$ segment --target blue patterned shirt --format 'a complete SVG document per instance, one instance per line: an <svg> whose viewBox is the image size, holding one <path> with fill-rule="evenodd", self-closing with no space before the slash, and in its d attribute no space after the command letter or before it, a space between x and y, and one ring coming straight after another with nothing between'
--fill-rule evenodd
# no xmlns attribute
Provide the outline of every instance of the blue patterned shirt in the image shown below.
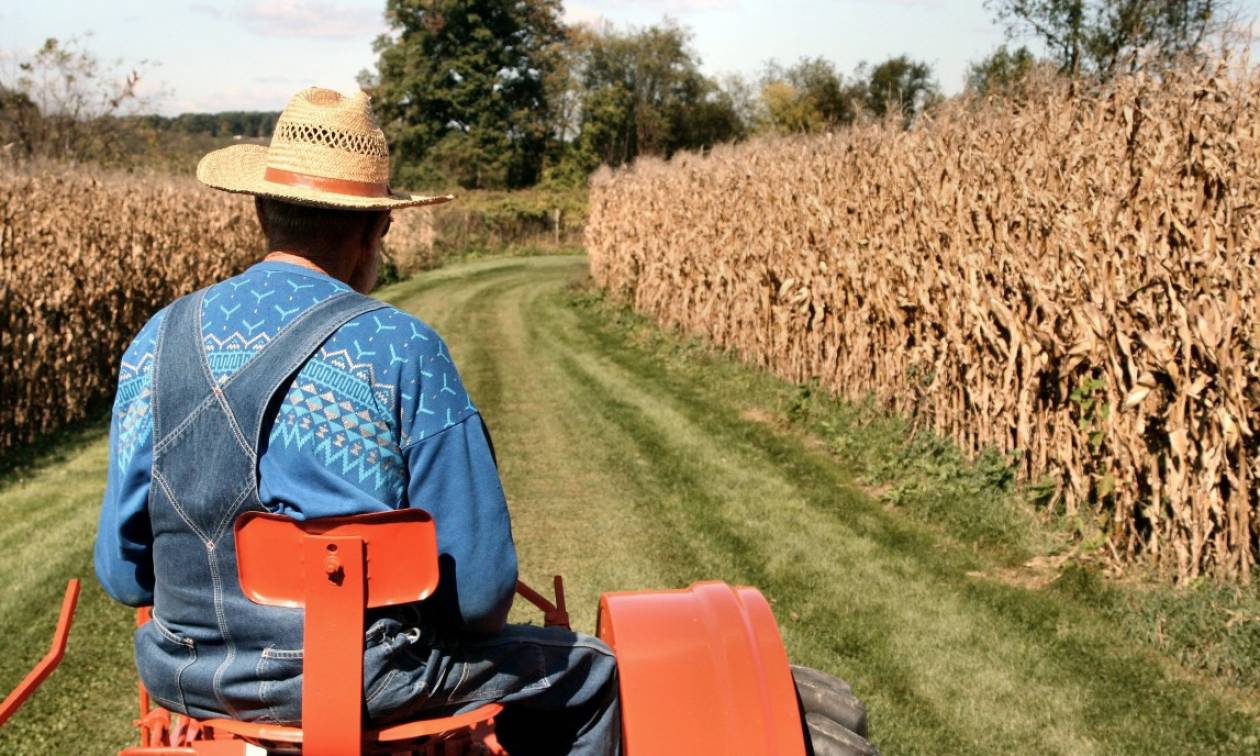
<svg viewBox="0 0 1260 756"><path fill-rule="evenodd" d="M471 632L495 632L505 623L518 571L507 509L487 433L442 339L421 320L392 307L355 317L336 331L298 372L279 407L259 461L259 496L268 509L299 519L367 513L415 505L434 514L440 551L454 565L458 619ZM151 603L153 586L148 501L152 459L152 368L163 309L146 324L123 355L111 425L109 474L95 547L96 572L106 591L130 606ZM224 382L303 311L349 287L330 277L288 263L260 262L238 276L210 287L203 300L202 340L212 377Z"/></svg>

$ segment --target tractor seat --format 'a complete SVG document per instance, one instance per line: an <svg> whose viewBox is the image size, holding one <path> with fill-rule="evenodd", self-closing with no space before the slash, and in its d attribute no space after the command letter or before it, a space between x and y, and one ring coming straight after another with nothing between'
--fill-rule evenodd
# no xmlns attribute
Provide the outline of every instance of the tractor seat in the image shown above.
<svg viewBox="0 0 1260 756"><path fill-rule="evenodd" d="M422 720L364 730L362 697L364 613L367 609L419 601L431 596L438 583L438 559L435 527L431 515L417 508L380 513L303 521L263 512L246 512L234 523L241 590L251 601L264 605L304 608L304 635L302 728L220 719L200 721L203 734L220 742L226 734L273 751L293 751L299 743L303 754L337 756L376 752L460 753L463 745L480 744L482 753L503 753L493 735L493 720L502 708L495 703L449 717Z"/></svg>

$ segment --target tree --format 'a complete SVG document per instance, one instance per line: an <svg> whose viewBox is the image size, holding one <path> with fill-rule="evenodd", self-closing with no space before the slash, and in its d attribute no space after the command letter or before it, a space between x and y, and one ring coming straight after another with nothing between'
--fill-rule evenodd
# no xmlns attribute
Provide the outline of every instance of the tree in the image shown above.
<svg viewBox="0 0 1260 756"><path fill-rule="evenodd" d="M872 68L864 78L864 103L867 110L876 117L884 117L891 112L900 112L908 126L925 107L939 98L939 87L934 78L930 64L911 60L906 54L886 60ZM864 66L859 68L859 75L864 71Z"/></svg>
<svg viewBox="0 0 1260 756"><path fill-rule="evenodd" d="M764 128L781 133L809 133L831 129L852 123L863 104L862 86L860 82L847 83L831 62L820 58L802 58L797 64L785 69L774 62L768 63L761 77L761 98L764 109L760 116Z"/></svg>
<svg viewBox="0 0 1260 756"><path fill-rule="evenodd" d="M986 4L1006 26L1009 37L1034 37L1041 40L1062 72L1069 75L1089 74L1106 79L1124 68L1134 70L1143 64L1142 54L1155 65L1164 65L1182 56L1198 54L1209 36L1225 27L1232 19L1234 4L1231 0L986 0Z"/></svg>
<svg viewBox="0 0 1260 756"><path fill-rule="evenodd" d="M611 27L589 32L575 67L580 96L577 134L570 156L589 170L602 163L618 166L644 154L668 157L678 150L701 148L742 136L745 130L733 95L699 72L699 59L691 49L689 32L670 21L660 25L624 32Z"/></svg>
<svg viewBox="0 0 1260 756"><path fill-rule="evenodd" d="M120 77L105 66L75 38L64 42L49 37L30 59L19 61L13 82L0 81L0 139L13 141L17 150L25 156L59 157L80 160L110 160L119 158L125 144L114 131L119 117L148 103L138 95L139 73L135 68Z"/></svg>
<svg viewBox="0 0 1260 756"><path fill-rule="evenodd" d="M464 187L518 187L533 184L541 174L548 128L545 80L555 66L558 47L563 38L560 0L387 0L386 19L392 32L376 39L377 72L361 74L360 81L374 98L374 105L395 154L394 182L411 187L434 186L454 182Z"/></svg>
<svg viewBox="0 0 1260 756"><path fill-rule="evenodd" d="M1022 92L1023 84L1036 65L1036 59L1027 47L1022 46L1012 51L1006 45L1002 45L989 56L968 66L966 77L966 91L982 97L994 94L1017 94Z"/></svg>

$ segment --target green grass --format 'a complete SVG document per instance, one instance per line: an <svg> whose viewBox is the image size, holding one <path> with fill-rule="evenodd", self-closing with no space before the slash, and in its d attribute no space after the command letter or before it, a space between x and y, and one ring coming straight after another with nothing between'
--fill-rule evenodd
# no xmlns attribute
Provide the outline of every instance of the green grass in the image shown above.
<svg viewBox="0 0 1260 756"><path fill-rule="evenodd" d="M553 573L565 574L571 610L578 629L592 631L598 594L606 590L678 586L713 578L758 586L772 603L792 659L848 678L871 708L873 738L888 753L1238 753L1260 749L1256 627L1245 615L1255 594L1206 585L1183 591L1103 581L1087 563L1068 560L1064 574L1052 581L1022 564L1031 556L1065 550L1069 543L1019 501L1007 461L992 457L970 466L941 441L915 434L869 407L844 405L737 364L696 342L672 337L572 286L586 265L579 256L480 260L430 273L386 289L381 296L423 317L441 331L493 433L526 581L543 585ZM59 458L37 462L0 487L0 569L6 593L0 616L8 653L0 656L0 688L12 684L43 651L65 577L90 575L90 550L106 461L102 434ZM126 742L133 698L129 611L109 603L88 579L70 651L61 669L0 735L0 753L108 752ZM534 613L518 606L514 619L532 619Z"/></svg>

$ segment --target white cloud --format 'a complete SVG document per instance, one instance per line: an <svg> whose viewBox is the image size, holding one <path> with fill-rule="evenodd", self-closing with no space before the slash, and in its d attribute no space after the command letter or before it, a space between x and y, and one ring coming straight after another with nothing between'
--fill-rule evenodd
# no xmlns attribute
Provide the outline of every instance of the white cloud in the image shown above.
<svg viewBox="0 0 1260 756"><path fill-rule="evenodd" d="M607 19L598 11L583 4L577 3L566 2L564 6L564 22L571 25L578 24L589 24L596 25Z"/></svg>
<svg viewBox="0 0 1260 756"><path fill-rule="evenodd" d="M610 14L623 15L626 11L643 10L664 15L679 15L697 12L738 9L740 0L585 0L585 2L564 2L564 21L569 24L583 24L595 26L611 23Z"/></svg>
<svg viewBox="0 0 1260 756"><path fill-rule="evenodd" d="M665 11L683 12L709 10L718 10L732 8L737 5L736 0L647 0L643 2L632 2L625 0L619 5L645 5L659 8Z"/></svg>
<svg viewBox="0 0 1260 756"><path fill-rule="evenodd" d="M648 9L666 13L684 13L696 11L721 10L732 9L739 7L739 0L591 0L592 5L605 10ZM588 9L594 13L599 13L597 9Z"/></svg>
<svg viewBox="0 0 1260 756"><path fill-rule="evenodd" d="M272 111L281 110L293 93L292 88L269 85L245 85L243 86L228 86L200 96L182 97L175 98L162 110L172 114L184 112L218 112L229 108L236 110L259 110Z"/></svg>
<svg viewBox="0 0 1260 756"><path fill-rule="evenodd" d="M207 3L199 3L191 3L188 8L196 13L206 15L215 18L223 18L223 10L218 7Z"/></svg>
<svg viewBox="0 0 1260 756"><path fill-rule="evenodd" d="M362 7L321 1L301 2L294 0L257 0L238 10L223 11L220 7L204 3L194 3L189 6L191 10L216 19L231 19L252 32L263 36L314 39L337 39L370 38L387 31L383 14L378 8Z"/></svg>

